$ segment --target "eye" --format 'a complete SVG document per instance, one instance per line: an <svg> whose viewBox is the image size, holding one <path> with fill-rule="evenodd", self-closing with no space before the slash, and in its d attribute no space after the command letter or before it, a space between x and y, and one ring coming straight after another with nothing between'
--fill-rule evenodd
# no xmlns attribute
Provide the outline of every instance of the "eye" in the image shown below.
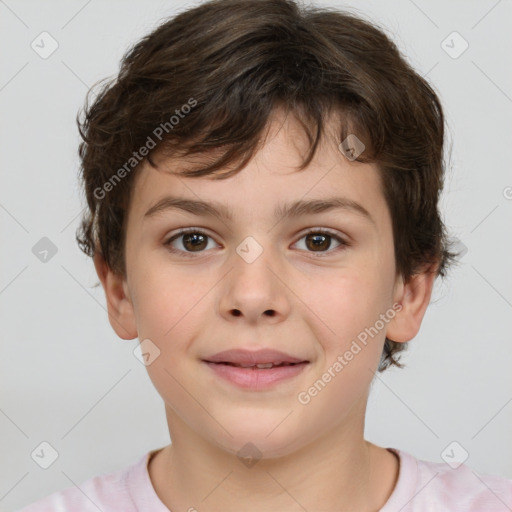
<svg viewBox="0 0 512 512"><path fill-rule="evenodd" d="M181 230L170 238L164 244L170 252L189 257L193 257L193 253L204 252L208 247L208 240L213 241L212 237L197 228L186 228ZM310 230L302 236L300 240L306 239L306 251L316 253L314 257L322 257L342 250L350 245L337 234L325 229L314 228ZM332 242L333 238L339 245L332 250L328 251L331 248ZM182 246L177 248L175 243Z"/></svg>
<svg viewBox="0 0 512 512"><path fill-rule="evenodd" d="M208 247L207 240L212 238L209 235L195 228L189 228L181 230L164 243L171 252L181 254L179 255L191 256L190 253L197 252L201 252ZM185 249L177 248L172 244L175 240Z"/></svg>
<svg viewBox="0 0 512 512"><path fill-rule="evenodd" d="M349 243L336 234L328 230L315 228L308 231L300 240L306 239L306 251L310 252L319 253L314 255L316 257L321 257L344 250L344 248L349 246ZM334 239L339 245L330 251L326 251L331 247L331 240Z"/></svg>

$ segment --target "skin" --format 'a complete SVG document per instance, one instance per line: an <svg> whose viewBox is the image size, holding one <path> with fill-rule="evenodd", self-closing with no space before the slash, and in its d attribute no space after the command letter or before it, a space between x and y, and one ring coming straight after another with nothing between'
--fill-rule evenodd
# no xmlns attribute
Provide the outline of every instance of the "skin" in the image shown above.
<svg viewBox="0 0 512 512"><path fill-rule="evenodd" d="M188 160L163 159L157 171L145 163L136 176L126 228L126 277L113 273L98 253L94 263L106 294L110 322L121 339L150 339L161 353L146 369L164 403L172 444L156 452L149 465L150 479L161 501L174 512L191 510L224 512L273 510L288 511L376 511L384 505L395 487L399 469L398 459L389 451L366 441L363 436L366 406L371 383L378 366L386 335L397 342L407 342L417 334L431 296L435 273L429 268L406 282L396 273L391 220L375 165L351 162L337 149L333 119L312 163L304 171L296 171L307 148L305 135L294 117L277 110L269 123L265 144L241 172L227 179L215 181L209 177L187 178L169 173L177 164L186 165ZM243 390L220 379L200 360L222 350L241 347L254 350L268 346L310 361L302 373L265 391ZM276 221L272 215L276 205L299 199L324 198L335 195L349 198L363 205L373 217L373 223L357 213L341 210ZM298 393L307 390L350 346L360 333L396 304L402 308L306 406L298 402ZM146 219L144 213L169 193L182 197L220 202L233 208L233 221L168 209ZM193 256L189 258L171 253L165 243L182 227L196 227L209 236L197 253L181 237L174 240L173 247ZM307 228L331 229L351 245L341 247L334 238L320 250L306 240ZM248 264L235 250L247 236L252 236L264 250L256 260ZM257 447L262 456L251 468L243 464L236 454L248 441Z"/></svg>

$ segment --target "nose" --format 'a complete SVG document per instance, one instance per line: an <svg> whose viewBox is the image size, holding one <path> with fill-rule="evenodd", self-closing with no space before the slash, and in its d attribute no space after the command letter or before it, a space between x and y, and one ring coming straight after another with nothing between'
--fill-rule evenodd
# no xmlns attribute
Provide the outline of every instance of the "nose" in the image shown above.
<svg viewBox="0 0 512 512"><path fill-rule="evenodd" d="M272 263L270 253L267 257L264 251L257 259L249 263L237 254L233 256L233 267L226 277L221 290L221 297L219 303L219 312L227 320L245 321L252 324L264 321L281 322L289 316L291 307L290 302L290 293L281 276L274 259L274 266Z"/></svg>

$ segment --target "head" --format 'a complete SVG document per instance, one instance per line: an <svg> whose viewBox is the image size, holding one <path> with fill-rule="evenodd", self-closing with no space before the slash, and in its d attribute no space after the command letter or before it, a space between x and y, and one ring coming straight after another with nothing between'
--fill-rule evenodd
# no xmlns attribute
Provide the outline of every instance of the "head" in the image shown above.
<svg viewBox="0 0 512 512"><path fill-rule="evenodd" d="M242 432L274 456L322 434L317 418L327 430L339 424L363 403L375 371L400 365L398 355L418 332L436 276L444 276L455 255L450 251L437 203L443 186L444 117L441 105L431 86L412 69L382 30L354 15L320 8L302 8L290 0L215 0L182 13L164 23L129 50L124 57L118 77L104 85L80 122L82 174L88 208L77 237L81 247L93 260L106 293L111 324L121 339L149 339L160 355L146 368L177 426L181 422L226 447L243 444ZM203 361L223 349L274 348L308 361L302 374L272 390L253 393L216 381ZM294 406L298 411L284 428L267 439L266 433ZM297 207L282 215L292 203L316 200L308 209ZM199 396L211 417L189 399ZM326 207L332 198L343 198L342 207ZM198 201L215 206L219 214L213 213ZM177 236L180 228L192 228L189 234ZM320 378L316 391L307 391Z"/></svg>

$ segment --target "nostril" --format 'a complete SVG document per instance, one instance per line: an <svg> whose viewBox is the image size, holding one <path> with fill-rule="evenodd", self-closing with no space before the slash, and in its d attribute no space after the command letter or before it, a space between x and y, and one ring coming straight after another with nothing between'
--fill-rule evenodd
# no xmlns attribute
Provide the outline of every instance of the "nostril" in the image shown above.
<svg viewBox="0 0 512 512"><path fill-rule="evenodd" d="M266 310L264 313L265 315L273 317L274 315L275 317L275 311L273 310ZM232 312L234 316L240 316L241 314L240 310L234 309Z"/></svg>

